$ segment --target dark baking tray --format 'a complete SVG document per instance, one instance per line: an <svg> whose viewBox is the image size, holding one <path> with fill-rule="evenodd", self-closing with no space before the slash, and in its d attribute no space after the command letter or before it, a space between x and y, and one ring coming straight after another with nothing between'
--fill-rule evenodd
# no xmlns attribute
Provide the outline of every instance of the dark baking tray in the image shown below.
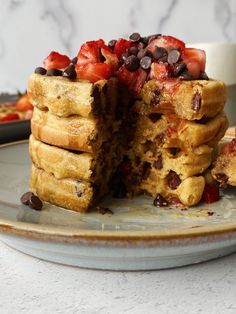
<svg viewBox="0 0 236 314"><path fill-rule="evenodd" d="M0 123L0 144L19 140L26 139L28 138L31 132L30 127L30 120L19 120L21 121L16 120L16 121L7 122L3 123ZM17 100L19 98L19 94L0 94L0 105L1 107L1 103L9 102L13 102Z"/></svg>

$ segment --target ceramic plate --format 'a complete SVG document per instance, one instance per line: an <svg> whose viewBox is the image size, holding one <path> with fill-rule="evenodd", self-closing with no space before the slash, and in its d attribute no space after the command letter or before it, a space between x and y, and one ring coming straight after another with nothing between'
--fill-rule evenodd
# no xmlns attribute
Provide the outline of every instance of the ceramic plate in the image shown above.
<svg viewBox="0 0 236 314"><path fill-rule="evenodd" d="M236 189L228 190L219 202L209 205L198 206L192 209L184 210L173 208L156 208L152 206L152 199L148 197L139 197L131 200L123 199L119 200L110 198L104 199L103 204L111 209L115 213L102 215L94 211L86 214L82 214L67 210L45 203L43 211L35 211L20 204L20 197L28 188L30 161L28 154L28 142L18 142L13 144L3 145L0 150L0 238L3 242L20 251L42 259L65 264L90 268L121 270L162 269L196 263L219 257L236 251Z"/></svg>

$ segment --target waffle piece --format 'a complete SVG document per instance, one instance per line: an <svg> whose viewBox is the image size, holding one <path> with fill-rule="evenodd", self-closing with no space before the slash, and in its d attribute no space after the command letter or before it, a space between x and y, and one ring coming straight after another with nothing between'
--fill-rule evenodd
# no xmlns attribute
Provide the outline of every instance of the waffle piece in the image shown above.
<svg viewBox="0 0 236 314"><path fill-rule="evenodd" d="M220 155L217 157L216 161L212 170L212 175L215 180L219 183L221 187L225 188L227 185L236 186L236 139L233 139L231 142L222 147L222 151Z"/></svg>
<svg viewBox="0 0 236 314"><path fill-rule="evenodd" d="M222 111L227 98L226 86L222 81L212 80L201 80L187 81L171 80L163 81L151 80L146 83L142 89L140 94L144 104L140 108L140 112L147 115L154 112L165 114L175 114L180 118L190 120L199 120L205 117L214 117L218 112Z"/></svg>
<svg viewBox="0 0 236 314"><path fill-rule="evenodd" d="M30 182L30 187L32 191L36 191L38 196L43 200L62 207L76 211L83 212L87 210L95 200L96 191L90 183L85 181L81 181L69 179L57 179L52 175L43 170L36 167L37 166L32 165L31 175Z"/></svg>

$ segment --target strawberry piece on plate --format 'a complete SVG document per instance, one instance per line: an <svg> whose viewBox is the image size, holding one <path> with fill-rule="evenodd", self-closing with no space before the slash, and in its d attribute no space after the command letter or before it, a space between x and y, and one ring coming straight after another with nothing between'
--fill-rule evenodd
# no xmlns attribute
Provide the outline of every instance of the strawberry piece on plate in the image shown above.
<svg viewBox="0 0 236 314"><path fill-rule="evenodd" d="M179 48L180 50L184 50L185 46L185 43L182 41L172 36L168 36L162 35L164 36L160 36L155 39L151 41L147 48L148 50L153 51L157 47L161 47L166 49L167 50L173 49L175 48Z"/></svg>
<svg viewBox="0 0 236 314"><path fill-rule="evenodd" d="M151 68L150 77L151 79L155 79L160 80L169 78L171 73L170 66L169 67L168 63L152 63Z"/></svg>
<svg viewBox="0 0 236 314"><path fill-rule="evenodd" d="M0 122L6 122L14 120L19 120L20 118L18 113L10 113L0 118Z"/></svg>
<svg viewBox="0 0 236 314"><path fill-rule="evenodd" d="M132 42L128 40L121 38L119 38L116 43L114 47L114 50L113 50L115 54L119 57L124 53L125 53L127 49L135 46L136 45Z"/></svg>
<svg viewBox="0 0 236 314"><path fill-rule="evenodd" d="M182 55L183 60L186 65L189 72L195 79L199 78L201 73L205 71L206 57L205 51L201 50L202 49L189 48L185 48Z"/></svg>
<svg viewBox="0 0 236 314"><path fill-rule="evenodd" d="M130 91L134 94L138 94L138 93L141 89L146 81L147 75L146 71L140 68L137 70L133 72L128 71L124 65L122 65L116 73L117 76L120 82L129 87Z"/></svg>
<svg viewBox="0 0 236 314"><path fill-rule="evenodd" d="M24 112L28 110L33 110L33 106L32 105L29 101L27 94L23 95L16 103L16 109L19 111Z"/></svg>
<svg viewBox="0 0 236 314"><path fill-rule="evenodd" d="M100 80L105 79L109 79L113 72L113 69L111 65L110 64L102 63L97 63L93 64L89 63L81 66L80 65L76 65L76 69L77 75L80 79L84 79L88 80L92 83L94 83Z"/></svg>
<svg viewBox="0 0 236 314"><path fill-rule="evenodd" d="M234 138L231 142L226 144L222 146L221 150L221 154L227 155L232 153L235 152L236 152L236 138Z"/></svg>
<svg viewBox="0 0 236 314"><path fill-rule="evenodd" d="M101 53L104 58L105 58L105 62L106 64L110 64L113 68L115 70L119 69L118 68L118 58L116 54L112 53L110 49L108 47L108 49L104 47L105 48L101 48Z"/></svg>
<svg viewBox="0 0 236 314"><path fill-rule="evenodd" d="M218 201L220 198L219 191L219 187L215 184L210 184L206 183L205 186L202 196L202 201L208 204Z"/></svg>
<svg viewBox="0 0 236 314"><path fill-rule="evenodd" d="M53 51L45 58L43 63L45 68L48 69L54 68L58 69L62 69L67 67L70 63L70 59L68 56L60 54L60 53Z"/></svg>
<svg viewBox="0 0 236 314"><path fill-rule="evenodd" d="M80 65L85 65L91 63L100 63L101 61L101 54L100 52L101 48L106 47L105 42L101 39L100 39L96 41L89 41L83 44L80 49L77 56L77 65L82 66Z"/></svg>

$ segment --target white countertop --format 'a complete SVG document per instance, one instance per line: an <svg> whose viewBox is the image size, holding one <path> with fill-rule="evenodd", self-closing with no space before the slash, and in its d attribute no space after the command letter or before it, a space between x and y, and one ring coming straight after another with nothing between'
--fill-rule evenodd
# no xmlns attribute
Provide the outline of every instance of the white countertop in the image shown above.
<svg viewBox="0 0 236 314"><path fill-rule="evenodd" d="M89 270L49 263L20 253L0 242L0 314L29 313L33 314L42 313L78 313L83 314L102 313L140 313L144 314L148 313L181 314L203 313L236 314L236 254L227 257L197 265L168 270L137 272L116 272Z"/></svg>

